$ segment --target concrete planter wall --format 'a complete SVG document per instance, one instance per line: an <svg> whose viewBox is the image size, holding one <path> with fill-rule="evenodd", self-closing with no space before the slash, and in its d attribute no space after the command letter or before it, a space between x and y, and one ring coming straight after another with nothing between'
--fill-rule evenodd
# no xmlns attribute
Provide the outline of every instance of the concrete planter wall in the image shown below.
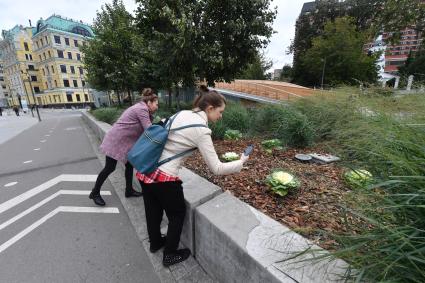
<svg viewBox="0 0 425 283"><path fill-rule="evenodd" d="M338 259L332 260L313 260L327 252L296 233L228 193L223 193L219 187L183 167L179 176L183 180L183 184L187 211L181 241L185 246L189 247L199 263L211 277L220 282L343 282L342 277L349 266L343 261ZM111 126L105 123L97 121L89 113L83 113L83 119L101 140ZM307 249L311 251L293 259L294 255Z"/></svg>

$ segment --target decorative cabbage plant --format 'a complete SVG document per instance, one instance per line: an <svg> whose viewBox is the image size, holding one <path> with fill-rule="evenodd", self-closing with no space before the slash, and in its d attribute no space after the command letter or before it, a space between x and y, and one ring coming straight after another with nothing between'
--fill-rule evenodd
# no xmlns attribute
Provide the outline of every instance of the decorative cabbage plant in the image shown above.
<svg viewBox="0 0 425 283"><path fill-rule="evenodd" d="M288 194L289 190L296 189L300 186L300 183L298 179L293 175L287 172L283 171L276 171L266 177L266 182L272 191L272 192L277 194L282 197Z"/></svg>
<svg viewBox="0 0 425 283"><path fill-rule="evenodd" d="M271 139L269 140L265 140L261 142L261 143L263 147L267 153L272 153L273 148L274 149L281 150L283 149L282 142L278 139Z"/></svg>
<svg viewBox="0 0 425 283"><path fill-rule="evenodd" d="M350 187L355 188L364 188L369 185L373 183L373 176L369 171L362 169L358 169L356 170L352 170L345 172L343 176L345 181Z"/></svg>
<svg viewBox="0 0 425 283"><path fill-rule="evenodd" d="M234 161L240 159L240 157L237 153L233 152L226 152L226 153L222 155L222 158L227 162Z"/></svg>
<svg viewBox="0 0 425 283"><path fill-rule="evenodd" d="M240 131L238 130L226 130L224 135L224 139L227 140L238 140L242 138L242 135Z"/></svg>

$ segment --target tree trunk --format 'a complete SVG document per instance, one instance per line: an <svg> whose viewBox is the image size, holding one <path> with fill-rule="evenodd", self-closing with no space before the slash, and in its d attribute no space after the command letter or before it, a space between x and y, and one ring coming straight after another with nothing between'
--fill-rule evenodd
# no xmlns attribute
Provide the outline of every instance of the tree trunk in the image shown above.
<svg viewBox="0 0 425 283"><path fill-rule="evenodd" d="M172 106L172 96L171 98L172 94L172 90L170 87L168 90L168 106L170 110Z"/></svg>
<svg viewBox="0 0 425 283"><path fill-rule="evenodd" d="M177 110L180 111L180 103L179 94L180 90L178 85L176 83L176 98Z"/></svg>
<svg viewBox="0 0 425 283"><path fill-rule="evenodd" d="M133 105L133 101L132 92L131 93L130 89L127 89L130 102L130 105Z"/></svg>
<svg viewBox="0 0 425 283"><path fill-rule="evenodd" d="M117 96L119 107L123 106L121 104L121 100L119 91L117 89L116 92Z"/></svg>

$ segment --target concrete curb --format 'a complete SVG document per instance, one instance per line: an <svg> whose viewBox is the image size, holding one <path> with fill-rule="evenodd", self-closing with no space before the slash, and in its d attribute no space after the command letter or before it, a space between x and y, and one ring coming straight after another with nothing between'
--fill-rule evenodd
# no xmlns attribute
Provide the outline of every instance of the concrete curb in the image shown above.
<svg viewBox="0 0 425 283"><path fill-rule="evenodd" d="M182 244L190 248L196 259L192 258L180 264L167 268L162 267L161 260L161 253L150 254L148 250L149 245L145 222L143 199L126 199L123 194L124 182L124 166L121 164L119 175L115 172L109 178L126 210L139 238L143 243L162 282L320 282L343 282L343 276L348 267L347 263L338 259L319 260L321 256L329 253L293 231L229 194L224 192L218 187L185 168L181 170L179 177L183 180L183 184L187 211L181 239ZM89 113L83 113L83 119L100 140L111 126L105 123L97 121ZM96 148L99 157L103 162L103 157ZM136 181L134 185L140 188ZM166 226L162 227L166 231Z"/></svg>

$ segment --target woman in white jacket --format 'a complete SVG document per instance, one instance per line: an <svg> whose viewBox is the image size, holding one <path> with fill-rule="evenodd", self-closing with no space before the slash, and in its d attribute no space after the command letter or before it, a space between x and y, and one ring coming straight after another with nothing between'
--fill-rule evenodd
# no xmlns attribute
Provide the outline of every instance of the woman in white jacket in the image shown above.
<svg viewBox="0 0 425 283"><path fill-rule="evenodd" d="M143 192L148 233L150 242L150 251L155 252L164 246L163 259L163 266L169 266L184 261L189 257L190 253L189 249L178 249L185 213L185 206L182 183L177 174L187 156L174 159L162 165L154 172L146 175L139 173L135 174L140 182ZM222 114L225 109L226 101L222 95L215 91L211 91L206 86L201 86L201 93L195 100L193 110L182 111L177 115L172 124L171 129L191 124L203 124L207 127L194 127L170 132L169 136L160 160L165 159L192 148L197 148L211 171L215 174L222 175L240 172L244 163L249 159L242 153L240 159L229 163L222 163L219 159L213 145L211 131L208 127L208 122L215 122L222 118ZM169 221L166 238L161 236L160 226L164 210Z"/></svg>

